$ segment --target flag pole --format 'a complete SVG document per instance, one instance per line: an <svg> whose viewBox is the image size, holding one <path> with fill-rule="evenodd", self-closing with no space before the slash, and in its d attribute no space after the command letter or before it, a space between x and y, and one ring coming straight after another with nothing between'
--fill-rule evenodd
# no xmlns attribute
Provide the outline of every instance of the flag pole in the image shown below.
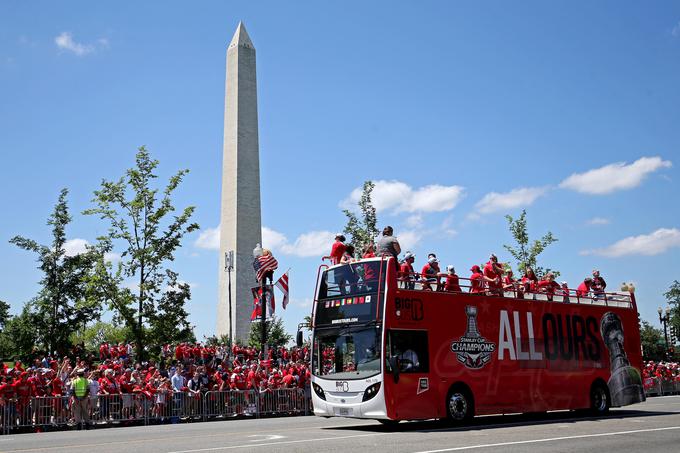
<svg viewBox="0 0 680 453"><path fill-rule="evenodd" d="M266 272L261 281L261 296L260 300L261 310L261 344L262 360L266 360L266 338L267 334L266 329L266 315L267 311L266 302Z"/></svg>

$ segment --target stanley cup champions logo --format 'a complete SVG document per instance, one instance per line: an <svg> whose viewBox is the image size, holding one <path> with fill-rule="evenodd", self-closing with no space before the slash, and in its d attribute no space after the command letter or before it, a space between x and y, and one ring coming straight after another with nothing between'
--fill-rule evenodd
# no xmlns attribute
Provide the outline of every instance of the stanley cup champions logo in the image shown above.
<svg viewBox="0 0 680 453"><path fill-rule="evenodd" d="M451 351L455 353L457 360L468 368L473 369L480 369L491 360L491 355L495 350L495 344L487 341L480 333L477 326L477 308L474 306L466 306L465 310L467 318L467 325L466 332L458 340L451 343Z"/></svg>

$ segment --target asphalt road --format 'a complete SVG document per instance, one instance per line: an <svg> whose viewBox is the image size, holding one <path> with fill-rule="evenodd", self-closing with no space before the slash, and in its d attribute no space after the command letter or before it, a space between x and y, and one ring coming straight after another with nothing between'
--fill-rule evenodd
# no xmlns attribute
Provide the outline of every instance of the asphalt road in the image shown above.
<svg viewBox="0 0 680 453"><path fill-rule="evenodd" d="M647 402L622 409L614 409L604 418L581 417L569 412L554 412L535 416L517 415L478 417L470 426L451 428L436 422L420 422L402 423L392 430L372 421L334 418L302 417L216 421L203 423L118 428L0 436L0 452L105 452L128 453L147 452L176 453L248 451L263 452L348 452L404 452L493 451L514 452L537 451L563 452L586 451L643 452L647 453L680 451L680 396L650 398Z"/></svg>

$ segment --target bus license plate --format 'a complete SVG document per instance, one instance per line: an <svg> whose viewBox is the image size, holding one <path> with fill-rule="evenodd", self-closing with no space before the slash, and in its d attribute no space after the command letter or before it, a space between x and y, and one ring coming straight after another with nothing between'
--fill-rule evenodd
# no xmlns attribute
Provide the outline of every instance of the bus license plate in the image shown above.
<svg viewBox="0 0 680 453"><path fill-rule="evenodd" d="M353 414L353 409L351 408L344 408L340 407L342 408L335 408L335 411L336 415L345 416L352 416Z"/></svg>

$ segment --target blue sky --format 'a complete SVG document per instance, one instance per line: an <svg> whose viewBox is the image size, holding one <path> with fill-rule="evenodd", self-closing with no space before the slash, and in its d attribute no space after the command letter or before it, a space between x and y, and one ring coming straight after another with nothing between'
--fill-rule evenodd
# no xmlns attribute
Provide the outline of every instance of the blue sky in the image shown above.
<svg viewBox="0 0 680 453"><path fill-rule="evenodd" d="M416 252L418 266L429 251L436 251L444 264L454 264L461 275L494 252L507 261L502 244L511 242L503 215L526 209L534 237L550 229L560 240L541 257L541 264L560 270L573 287L596 266L614 289L624 281L635 281L642 318L654 321L666 287L680 276L680 49L680 3L592 2L344 2L333 5L310 2L151 2L118 4L5 1L0 6L0 151L4 172L0 187L0 299L10 302L15 312L35 294L40 277L33 256L6 242L17 233L46 242L50 237L45 222L62 187L69 187L74 221L68 233L74 248L106 231L103 223L82 216L102 178L116 178L133 163L136 147L145 144L161 163L161 174L166 176L183 167L192 170L177 195L177 206L194 205L202 231L188 236L173 266L192 287L191 317L199 337L214 332L218 266L214 229L218 226L226 47L239 21L243 20L257 49L264 244L273 248L283 269L291 267L292 303L282 316L291 332L310 308L319 256L330 248L328 237L345 225L341 209L365 179L376 180L380 225L392 224L402 244Z"/></svg>

